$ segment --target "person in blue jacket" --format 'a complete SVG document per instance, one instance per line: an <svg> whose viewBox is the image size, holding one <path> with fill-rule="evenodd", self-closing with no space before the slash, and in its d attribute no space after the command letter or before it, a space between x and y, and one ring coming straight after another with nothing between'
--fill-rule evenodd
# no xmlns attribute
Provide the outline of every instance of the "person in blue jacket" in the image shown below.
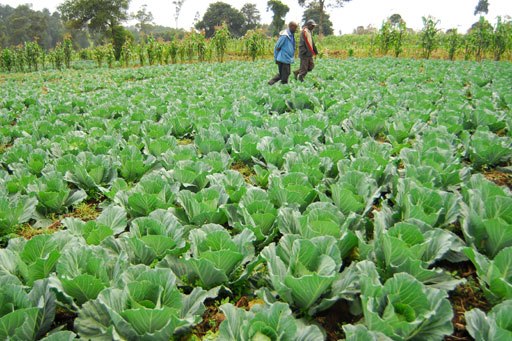
<svg viewBox="0 0 512 341"><path fill-rule="evenodd" d="M298 25L294 22L290 22L287 30L280 31L280 36L275 46L274 53L274 58L278 66L279 73L268 82L269 85L273 85L279 81L283 84L287 84L289 77L291 73L291 66L294 62L296 44L294 35L297 29Z"/></svg>

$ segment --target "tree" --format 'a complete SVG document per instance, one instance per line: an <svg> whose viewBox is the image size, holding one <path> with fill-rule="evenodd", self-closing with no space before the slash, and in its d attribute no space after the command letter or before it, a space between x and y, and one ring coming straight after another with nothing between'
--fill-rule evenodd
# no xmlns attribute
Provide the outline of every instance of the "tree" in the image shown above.
<svg viewBox="0 0 512 341"><path fill-rule="evenodd" d="M245 19L245 25L244 23L245 29L246 31L251 30L256 28L260 25L261 17L260 13L255 4L251 3L246 3L241 9L240 11L243 15Z"/></svg>
<svg viewBox="0 0 512 341"><path fill-rule="evenodd" d="M400 14L394 13L396 14L391 15L389 18L390 23L395 26L399 25L403 20Z"/></svg>
<svg viewBox="0 0 512 341"><path fill-rule="evenodd" d="M18 45L36 40L40 40L42 35L46 29L46 23L41 12L34 11L27 5L20 5L12 11L12 13L8 16L6 26L10 45Z"/></svg>
<svg viewBox="0 0 512 341"><path fill-rule="evenodd" d="M428 17L422 17L423 24L423 28L420 34L420 45L423 50L423 58L429 59L433 51L434 51L438 44L437 37L439 30L437 27L439 21L429 15Z"/></svg>
<svg viewBox="0 0 512 341"><path fill-rule="evenodd" d="M138 20L138 22L136 25L140 32L144 33L146 35L148 34L150 26L152 26L154 18L152 13L147 11L147 5L143 5L139 11L134 15L134 19Z"/></svg>
<svg viewBox="0 0 512 341"><path fill-rule="evenodd" d="M488 14L489 9L489 5L488 0L479 0L475 9L474 14L474 15L481 14Z"/></svg>
<svg viewBox="0 0 512 341"><path fill-rule="evenodd" d="M298 0L299 5L303 7L310 7L313 3L317 3L319 12L320 12L320 16L318 22L320 30L318 34L323 35L324 33L322 29L323 28L323 24L324 18L326 14L326 8L329 7L342 7L344 3L344 2L348 2L352 0Z"/></svg>
<svg viewBox="0 0 512 341"><path fill-rule="evenodd" d="M179 18L183 4L184 4L185 0L175 0L171 3L174 5L175 9L175 13L174 17L176 25L176 29L178 29L178 26Z"/></svg>
<svg viewBox="0 0 512 341"><path fill-rule="evenodd" d="M321 14L320 10L319 5L317 2L313 2L304 12L303 16L303 20L306 21L310 19L312 19L316 21L316 22L320 22L320 18ZM331 35L334 33L333 28L333 24L330 19L330 15L326 14L325 15L322 22L323 22L321 31L322 31L324 35Z"/></svg>
<svg viewBox="0 0 512 341"><path fill-rule="evenodd" d="M278 0L269 0L267 3L267 11L273 11L273 17L272 22L269 28L270 31L273 36L278 36L285 24L284 18L289 11L289 7L285 4Z"/></svg>
<svg viewBox="0 0 512 341"><path fill-rule="evenodd" d="M58 12L51 14L47 8L40 11L34 11L29 5L21 5L15 8L8 6L4 6L0 5L0 46L5 47L22 44L35 41L44 49L49 49L54 48L57 43L62 40L64 33L64 28Z"/></svg>
<svg viewBox="0 0 512 341"><path fill-rule="evenodd" d="M245 20L243 14L237 9L226 3L221 2L217 2L209 5L208 9L204 15L202 20L195 25L196 29L203 30L205 31L206 38L210 38L214 36L215 32L215 27L221 26L224 22L226 24L230 32L234 36L239 37L245 35L244 26Z"/></svg>
<svg viewBox="0 0 512 341"><path fill-rule="evenodd" d="M353 30L353 33L351 34L362 35L369 34L373 34L377 33L377 29L370 24L366 28L363 26L357 26L357 28Z"/></svg>
<svg viewBox="0 0 512 341"><path fill-rule="evenodd" d="M194 27L200 22L201 18L200 12L198 11L196 11L193 22L194 26Z"/></svg>
<svg viewBox="0 0 512 341"><path fill-rule="evenodd" d="M91 31L97 31L106 34L109 30L112 37L115 33L113 29L128 18L129 0L67 0L58 7L64 20L68 22L71 27L79 29L83 28L87 28Z"/></svg>
<svg viewBox="0 0 512 341"><path fill-rule="evenodd" d="M120 58L122 47L129 33L119 24L128 19L128 12L130 0L67 0L58 7L62 15L63 19L67 22L70 27L77 29L87 28L91 33L98 33L102 36L110 39L114 48L116 60Z"/></svg>

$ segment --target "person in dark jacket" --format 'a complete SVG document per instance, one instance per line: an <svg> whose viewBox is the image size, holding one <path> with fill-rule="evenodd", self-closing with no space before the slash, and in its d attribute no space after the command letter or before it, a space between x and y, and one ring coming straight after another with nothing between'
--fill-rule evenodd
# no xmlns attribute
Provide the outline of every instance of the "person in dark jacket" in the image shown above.
<svg viewBox="0 0 512 341"><path fill-rule="evenodd" d="M317 26L315 20L308 20L304 26L300 36L299 51L300 64L300 68L294 72L295 79L299 79L302 83L307 73L312 71L314 67L314 57L319 53L313 40L312 33L315 27Z"/></svg>
<svg viewBox="0 0 512 341"><path fill-rule="evenodd" d="M274 58L278 66L279 73L268 82L269 85L273 85L279 81L283 84L287 84L289 77L291 73L291 64L294 64L295 48L296 44L294 35L297 29L298 25L294 22L290 22L287 30L280 32L280 36L275 46L274 53Z"/></svg>

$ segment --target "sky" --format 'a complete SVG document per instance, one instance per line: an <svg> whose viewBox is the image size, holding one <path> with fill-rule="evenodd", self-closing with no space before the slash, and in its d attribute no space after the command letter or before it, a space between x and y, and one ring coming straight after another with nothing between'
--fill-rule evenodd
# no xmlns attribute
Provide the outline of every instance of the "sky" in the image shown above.
<svg viewBox="0 0 512 341"><path fill-rule="evenodd" d="M395 13L399 13L406 22L408 27L415 29L422 29L422 16L431 15L440 21L439 27L443 29L456 28L465 32L477 19L473 13L478 0L353 0L345 4L343 8L328 8L336 34L343 33L350 33L358 26L365 26L370 25L379 28L383 20ZM148 11L152 12L156 24L175 27L173 0L131 0L130 13L134 13L146 3ZM188 29L192 27L197 11L202 18L209 4L219 0L185 0L179 20L179 26L183 28ZM485 16L492 23L496 22L496 16L512 16L512 0L489 0L489 14ZM32 3L32 8L38 10L46 8L53 12L63 0L0 0L0 4L14 6L27 3ZM270 23L273 13L265 11L267 0L221 0L239 9L246 3L250 2L256 4L261 13L263 23ZM291 8L286 18L287 21L301 21L303 10L296 0L281 0Z"/></svg>

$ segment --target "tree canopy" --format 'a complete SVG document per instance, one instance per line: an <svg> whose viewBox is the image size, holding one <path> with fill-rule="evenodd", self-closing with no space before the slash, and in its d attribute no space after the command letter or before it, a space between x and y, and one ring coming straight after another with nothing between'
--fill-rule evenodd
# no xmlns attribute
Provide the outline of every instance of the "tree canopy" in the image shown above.
<svg viewBox="0 0 512 341"><path fill-rule="evenodd" d="M241 8L240 12L243 14L245 21L245 29L246 31L254 29L260 26L261 18L260 12L259 11L256 5L252 3L247 3Z"/></svg>
<svg viewBox="0 0 512 341"><path fill-rule="evenodd" d="M474 13L474 15L481 14L488 14L489 9L489 5L488 0L479 0L476 6Z"/></svg>
<svg viewBox="0 0 512 341"><path fill-rule="evenodd" d="M22 44L25 42L37 41L41 47L48 49L53 48L58 42L62 40L65 30L62 24L61 18L59 12L50 13L46 8L42 11L34 11L29 5L21 5L15 8L5 5L0 5L0 46L5 47Z"/></svg>
<svg viewBox="0 0 512 341"><path fill-rule="evenodd" d="M312 3L304 12L303 16L303 20L304 22L310 19L312 19L319 23L321 14L320 9L318 3ZM334 33L332 20L331 22L330 17L326 12L322 21L322 31L324 35L331 35Z"/></svg>
<svg viewBox="0 0 512 341"><path fill-rule="evenodd" d="M211 4L210 4L202 19L195 25L196 29L204 30L206 38L211 38L215 33L215 27L221 26L225 22L230 32L234 36L239 37L245 35L244 26L245 19L244 16L240 11L228 4L223 2L216 2Z"/></svg>
<svg viewBox="0 0 512 341"><path fill-rule="evenodd" d="M273 36L279 35L279 33L283 28L285 24L284 18L289 11L289 7L285 4L278 0L269 0L267 3L267 11L273 11L273 18L269 28L269 30Z"/></svg>
<svg viewBox="0 0 512 341"><path fill-rule="evenodd" d="M133 15L134 19L135 19L139 22L135 25L139 30L141 32L147 35L150 29L154 24L154 22L153 24L154 18L152 12L148 11L147 10L147 5L143 5L139 11Z"/></svg>
<svg viewBox="0 0 512 341"><path fill-rule="evenodd" d="M394 25L399 25L403 20L403 19L400 14L396 13L392 15L389 18L390 23Z"/></svg>
<svg viewBox="0 0 512 341"><path fill-rule="evenodd" d="M326 15L326 7L342 7L345 2L348 2L352 0L298 0L299 5L309 8L312 7L317 7L319 12L319 16L318 23L320 30L320 35L327 34L323 30L324 25L323 24L324 19Z"/></svg>
<svg viewBox="0 0 512 341"><path fill-rule="evenodd" d="M186 0L175 0L171 3L173 4L175 8L175 12L174 17L176 25L176 29L178 29L178 24L181 11L182 8L185 1Z"/></svg>
<svg viewBox="0 0 512 341"><path fill-rule="evenodd" d="M121 23L128 19L128 12L130 0L67 0L58 7L64 20L71 26L75 28L87 28L92 31L106 32L108 30L112 30Z"/></svg>

